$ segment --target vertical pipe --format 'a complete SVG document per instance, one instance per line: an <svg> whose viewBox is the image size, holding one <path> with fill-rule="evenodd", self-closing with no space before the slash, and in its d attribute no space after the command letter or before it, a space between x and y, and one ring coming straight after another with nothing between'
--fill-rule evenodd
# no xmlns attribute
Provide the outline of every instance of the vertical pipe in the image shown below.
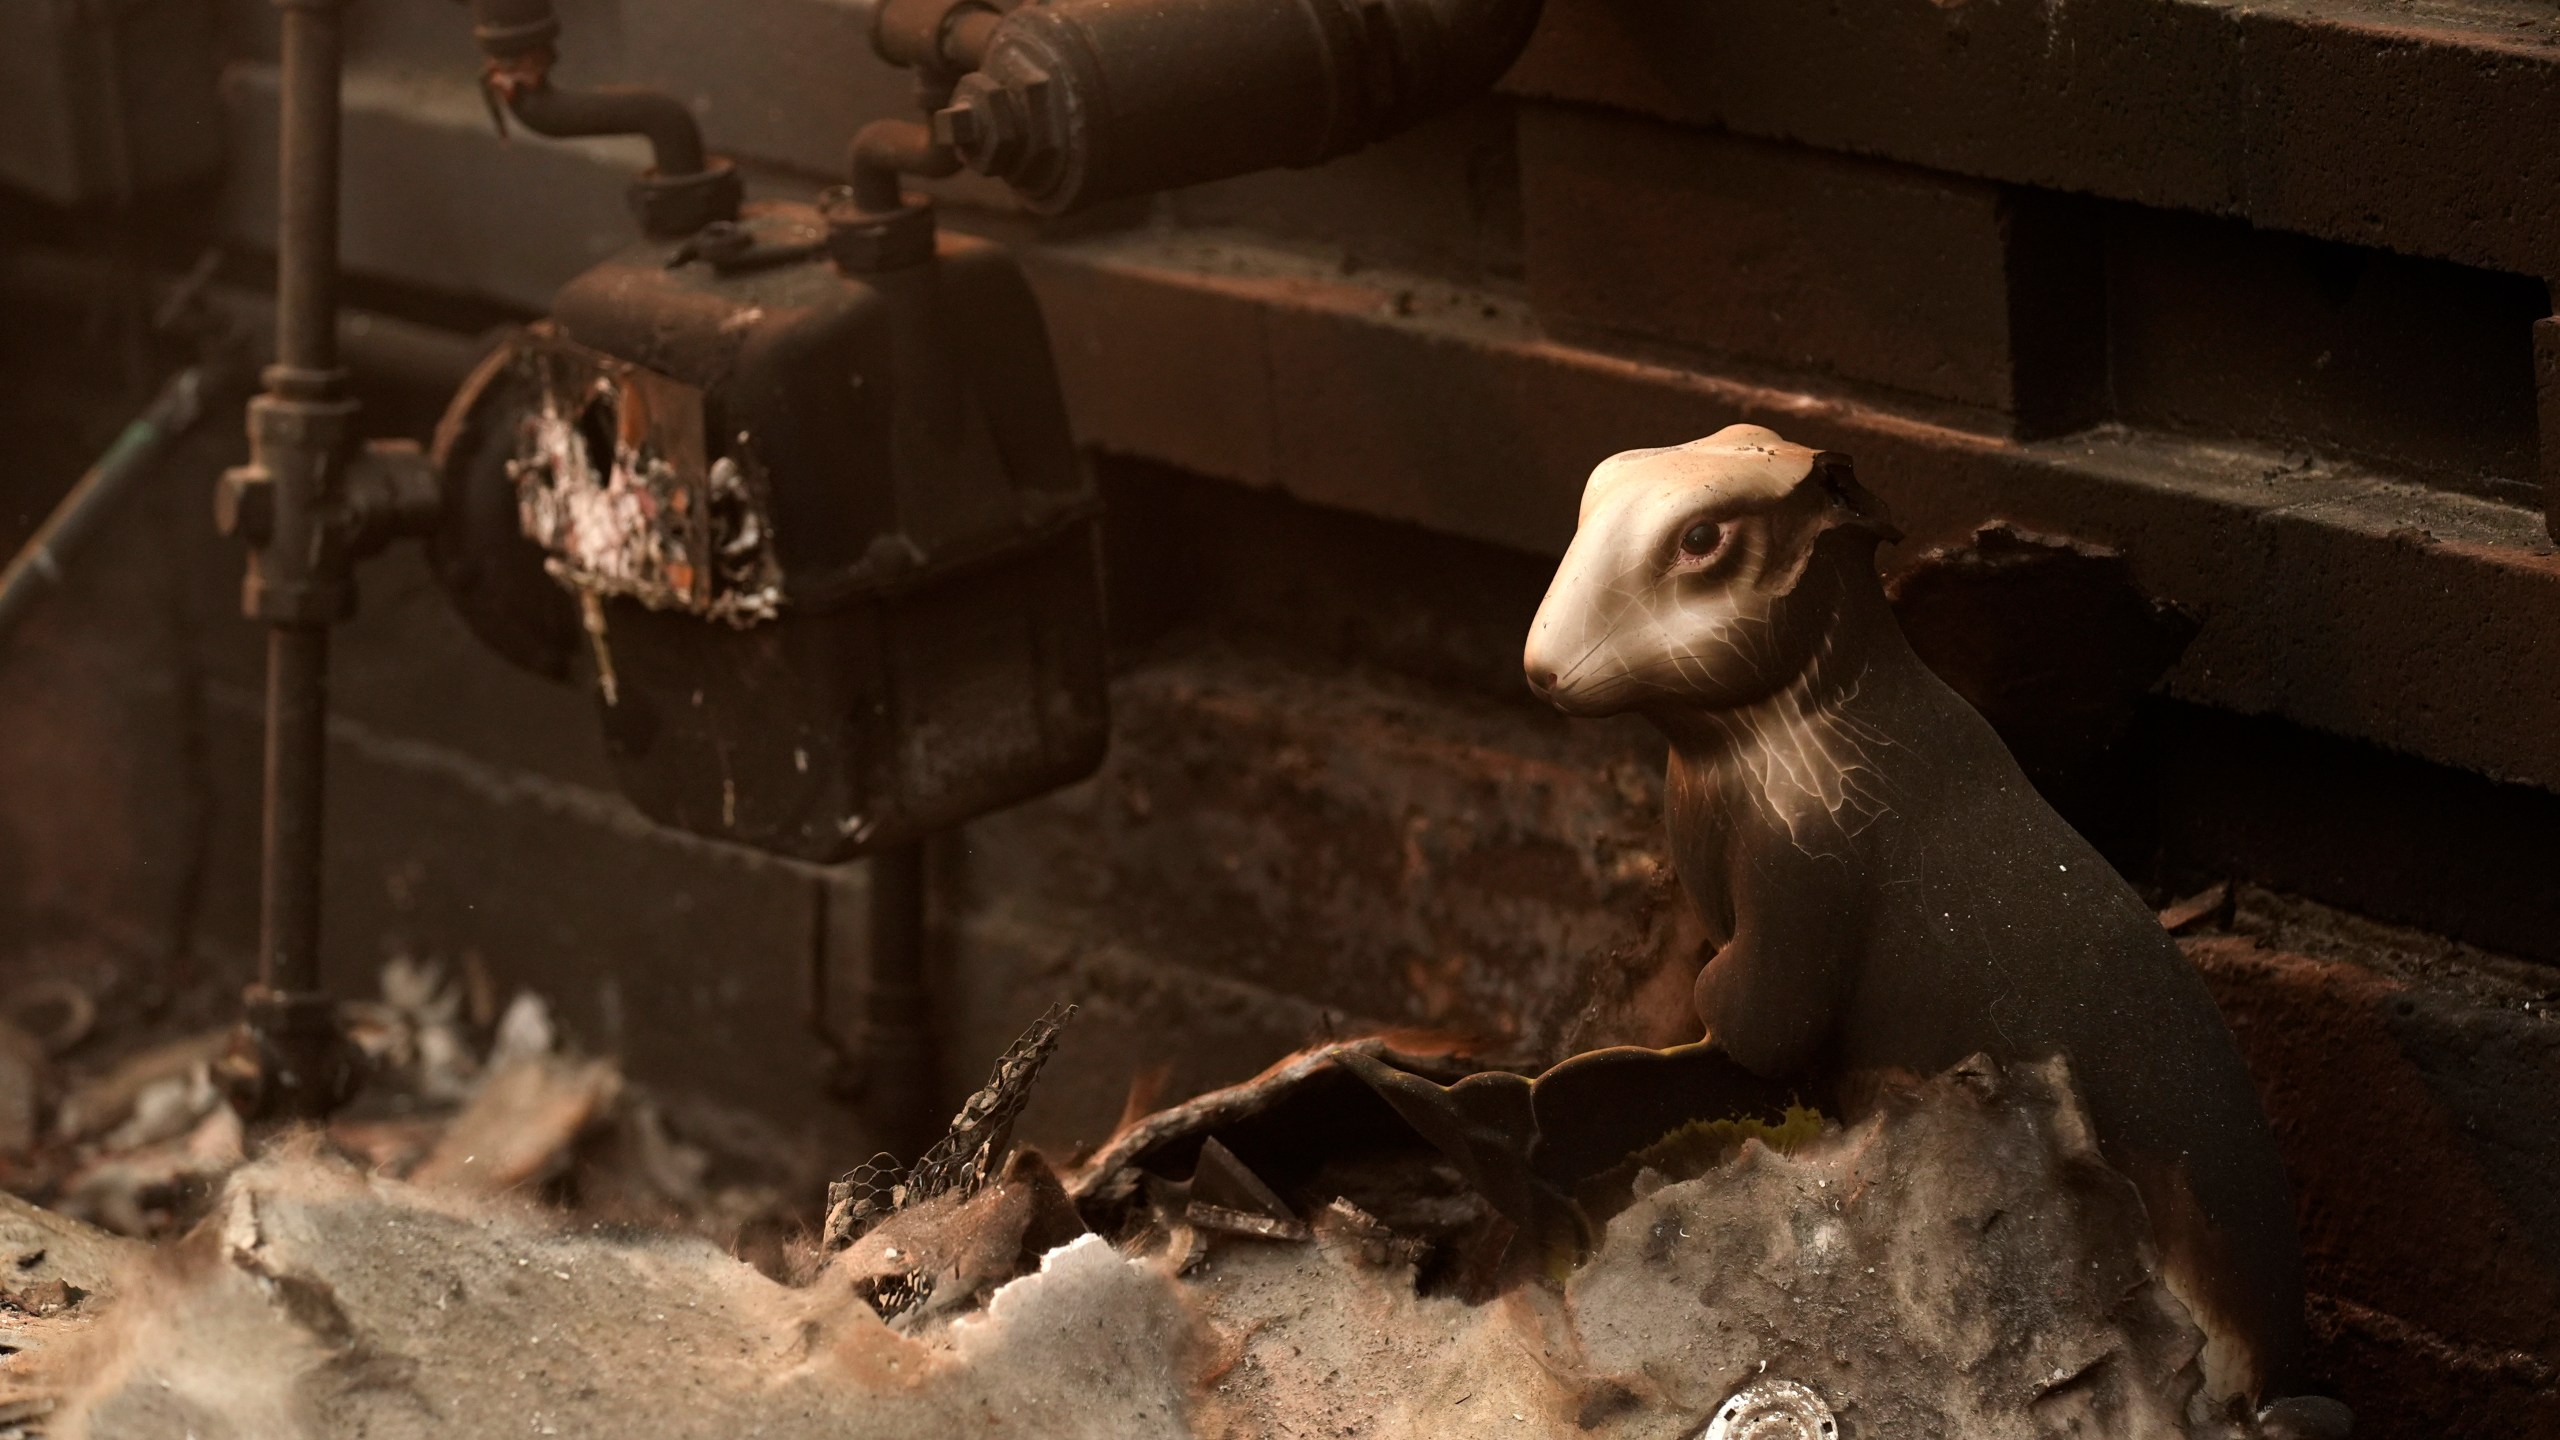
<svg viewBox="0 0 2560 1440"><path fill-rule="evenodd" d="M267 990L290 997L320 990L319 938L329 635L324 625L278 625L271 628L269 639L262 879L260 982Z"/></svg>
<svg viewBox="0 0 2560 1440"><path fill-rule="evenodd" d="M342 1044L322 988L319 943L329 620L305 613L274 616L269 637L259 971L263 995L251 1012L268 1060L266 1110L317 1119L343 1099ZM341 144L342 0L277 0L282 16L276 365L267 376L272 397L305 403L334 401L342 389L336 332ZM278 483L274 547L300 550L284 567L295 583L312 584L311 527L329 506L334 465L329 457L304 455Z"/></svg>
<svg viewBox="0 0 2560 1440"><path fill-rule="evenodd" d="M925 977L927 907L925 849L921 843L883 848L870 858L869 973L865 996L862 1053L866 1108L886 1147L912 1158L938 1138Z"/></svg>
<svg viewBox="0 0 2560 1440"><path fill-rule="evenodd" d="M282 11L280 193L277 361L289 370L331 372L337 365L335 318L338 271L342 44L341 0L277 0Z"/></svg>

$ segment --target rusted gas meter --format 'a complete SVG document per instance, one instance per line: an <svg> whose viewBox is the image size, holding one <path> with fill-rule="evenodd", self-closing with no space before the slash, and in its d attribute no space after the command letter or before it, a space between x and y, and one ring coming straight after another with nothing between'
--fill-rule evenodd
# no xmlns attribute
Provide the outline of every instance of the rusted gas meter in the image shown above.
<svg viewBox="0 0 2560 1440"><path fill-rule="evenodd" d="M449 502L437 567L474 629L523 665L557 674L585 653L611 762L632 801L659 822L803 859L828 862L895 845L1084 776L1100 762L1107 725L1096 502L1071 438L1042 320L1016 261L999 246L933 231L929 210L900 225L846 224L808 205L776 204L682 240L645 243L566 286L551 316L496 354L455 401L437 444Z"/></svg>

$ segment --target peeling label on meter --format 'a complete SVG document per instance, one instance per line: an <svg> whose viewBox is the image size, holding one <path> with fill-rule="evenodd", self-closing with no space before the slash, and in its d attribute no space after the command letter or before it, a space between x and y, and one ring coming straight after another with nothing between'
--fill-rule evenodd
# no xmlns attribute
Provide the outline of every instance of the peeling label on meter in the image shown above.
<svg viewBox="0 0 2560 1440"><path fill-rule="evenodd" d="M781 603L781 579L767 497L744 435L732 453L714 455L707 441L704 394L697 388L577 345L539 327L518 341L517 364L524 367L540 403L524 416L510 468L523 532L547 552L552 575L584 595L628 597L655 609L676 610L743 626L774 618Z"/></svg>

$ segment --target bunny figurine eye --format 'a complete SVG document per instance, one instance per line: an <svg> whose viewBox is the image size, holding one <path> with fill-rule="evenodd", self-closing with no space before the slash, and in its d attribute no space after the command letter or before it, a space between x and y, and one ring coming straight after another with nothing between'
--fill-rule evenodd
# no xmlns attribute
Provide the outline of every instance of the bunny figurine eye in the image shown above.
<svg viewBox="0 0 2560 1440"><path fill-rule="evenodd" d="M1703 521L1691 526L1682 536L1679 549L1682 555L1688 558L1699 558L1710 554L1716 549L1722 538L1722 527L1712 522Z"/></svg>

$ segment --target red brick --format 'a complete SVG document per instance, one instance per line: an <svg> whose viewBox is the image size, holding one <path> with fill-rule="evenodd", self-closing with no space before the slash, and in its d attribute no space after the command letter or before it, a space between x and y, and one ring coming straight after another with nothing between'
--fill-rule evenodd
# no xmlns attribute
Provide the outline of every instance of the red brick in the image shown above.
<svg viewBox="0 0 2560 1440"><path fill-rule="evenodd" d="M1624 727L1573 725L1518 704L1491 704L1420 686L1213 652L1148 665L1114 687L1115 747L1096 781L970 827L972 883L1048 933L1079 935L1331 1010L1343 1025L1417 1025L1548 1062L1596 1045L1693 1039L1698 1027L1687 998L1698 942L1666 868L1658 814L1658 760ZM1168 1060L1188 1052L1180 1036L1154 1042Z"/></svg>
<svg viewBox="0 0 2560 1440"><path fill-rule="evenodd" d="M2560 30L2548 19L2522 26L2503 11L2438 14L2419 21L2405 7L2306 5L2245 9L2240 14L2247 158L2242 210L2255 224L2531 275L2560 276L2560 155L2542 140L2560 126Z"/></svg>
<svg viewBox="0 0 2560 1440"><path fill-rule="evenodd" d="M2531 275L2560 271L2560 160L2539 140L2560 123L2560 29L2547 17L2501 7L2416 13L2388 0L2248 6L2132 0L1970 0L1851 0L1819 8L1777 0L1552 0L1531 50L1505 83L1514 94L1603 104L1742 134L1892 158L1961 174L2245 218L2258 224Z"/></svg>
<svg viewBox="0 0 2560 1440"><path fill-rule="evenodd" d="M1313 167L1272 169L1163 195L1159 216L1186 228L1244 228L1261 235L1320 246L1340 254L1346 264L1399 267L1469 283L1517 276L1521 267L1515 135L1510 102L1489 96L1359 151Z"/></svg>
<svg viewBox="0 0 2560 1440"><path fill-rule="evenodd" d="M1107 450L1122 449L1129 436L1144 433L1146 457L1251 484L1272 483L1275 438L1266 359L1266 312L1255 294L1206 285L1191 293L1183 306L1159 304L1145 271L1111 266L1054 265L1046 248L1025 253L1053 339L1069 409L1082 441Z"/></svg>
<svg viewBox="0 0 2560 1440"><path fill-rule="evenodd" d="M1611 105L1738 133L1890 158L1959 173L2185 208L2227 212L2241 197L2237 29L2220 6L2136 0L1979 0L1952 6L1925 0L1852 0L1816 8L1780 0L1742 0L1706 5L1680 0L1551 0L1529 52L1504 83L1513 94Z"/></svg>
<svg viewBox="0 0 2560 1440"><path fill-rule="evenodd" d="M1540 318L1554 331L1646 336L1763 363L2006 412L2015 410L2022 358L2011 320L2012 258L2017 245L2061 236L2012 224L2012 205L1999 186L1905 167L1575 108L1524 106L1520 126L1530 285ZM2085 237L2084 283L2094 288L2099 276L2093 235Z"/></svg>
<svg viewBox="0 0 2560 1440"><path fill-rule="evenodd" d="M2551 1081L2560 1071L2560 1029L2546 1020L2465 999L2449 987L2420 988L2348 962L2260 949L2246 939L2217 938L2188 946L2231 1022L2266 1102L2302 1213L2314 1325L2364 1434L2535 1435L2560 1427L2560 1394L2551 1383L2560 1362L2560 1110Z"/></svg>

